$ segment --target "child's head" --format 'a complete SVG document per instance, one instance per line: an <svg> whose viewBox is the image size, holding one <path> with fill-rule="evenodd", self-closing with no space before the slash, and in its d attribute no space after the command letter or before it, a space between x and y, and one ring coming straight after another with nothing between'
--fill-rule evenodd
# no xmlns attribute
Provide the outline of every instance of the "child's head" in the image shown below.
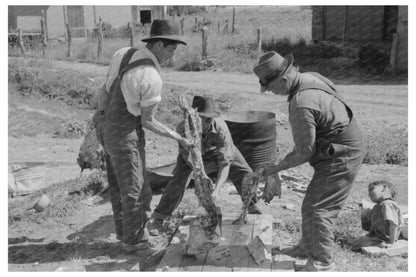
<svg viewBox="0 0 416 277"><path fill-rule="evenodd" d="M384 180L380 180L382 181L375 181L370 183L368 187L368 191L370 199L374 202L377 203L383 202L382 201L387 198L391 198L395 199L396 192L395 191L392 183L389 182Z"/></svg>

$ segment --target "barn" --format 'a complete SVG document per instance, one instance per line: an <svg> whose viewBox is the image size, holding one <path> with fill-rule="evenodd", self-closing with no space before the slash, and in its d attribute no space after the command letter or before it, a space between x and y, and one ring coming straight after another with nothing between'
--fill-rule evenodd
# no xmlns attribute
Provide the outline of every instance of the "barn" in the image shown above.
<svg viewBox="0 0 416 277"><path fill-rule="evenodd" d="M398 70L406 70L408 67L408 6L314 6L312 13L312 38L315 42L322 41L340 41L343 43L357 43L363 45L367 43L382 43L389 44L391 49L390 63Z"/></svg>

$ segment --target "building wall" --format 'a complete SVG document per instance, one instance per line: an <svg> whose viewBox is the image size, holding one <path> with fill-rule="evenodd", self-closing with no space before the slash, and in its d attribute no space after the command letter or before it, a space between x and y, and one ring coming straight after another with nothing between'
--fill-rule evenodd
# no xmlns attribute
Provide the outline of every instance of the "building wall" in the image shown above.
<svg viewBox="0 0 416 277"><path fill-rule="evenodd" d="M396 63L396 69L399 70L404 70L408 69L408 6L399 6L399 12L397 28L398 42L397 46Z"/></svg>
<svg viewBox="0 0 416 277"><path fill-rule="evenodd" d="M381 41L383 37L383 28L384 6L348 6L347 19L347 26L345 34L345 40L362 41ZM318 6L313 8L312 25L312 36L314 40L341 40L343 36L344 32L346 12L346 6Z"/></svg>
<svg viewBox="0 0 416 277"><path fill-rule="evenodd" d="M104 22L108 22L114 28L118 28L123 26L127 26L127 24L131 19L131 6L123 5L123 6L120 5L116 6L95 6L96 21L97 23L100 16ZM49 37L51 38L59 36L63 36L65 31L64 23L63 10L63 6L58 6L50 6L47 12L48 18L48 29ZM94 23L94 9L92 5L84 6L85 19L85 23L86 27L90 29L95 26ZM138 6L137 12L141 9L148 9L152 10L152 19L159 18L163 15L163 6ZM137 22L140 22L140 15L138 14L137 18Z"/></svg>

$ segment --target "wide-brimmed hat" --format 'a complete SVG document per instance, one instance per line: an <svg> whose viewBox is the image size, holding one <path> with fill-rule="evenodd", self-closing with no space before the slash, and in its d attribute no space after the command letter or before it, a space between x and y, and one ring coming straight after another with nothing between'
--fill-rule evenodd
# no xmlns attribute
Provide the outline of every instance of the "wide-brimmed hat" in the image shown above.
<svg viewBox="0 0 416 277"><path fill-rule="evenodd" d="M273 80L278 78L284 75L293 64L294 60L294 55L290 54L283 57L276 52L272 51L266 53L259 58L258 62L254 66L253 70L258 77L259 77L259 81L261 85L261 91L265 90L267 85Z"/></svg>
<svg viewBox="0 0 416 277"><path fill-rule="evenodd" d="M193 100L192 107L197 110L198 114L201 116L211 118L215 118L220 116L220 114L217 110L214 102L213 99L206 97L198 96L194 96Z"/></svg>
<svg viewBox="0 0 416 277"><path fill-rule="evenodd" d="M150 36L142 39L141 41L146 42L152 41L152 40L160 38L174 41L182 44L187 45L187 43L183 41L179 35L179 27L174 20L160 19L155 19L152 23L150 32Z"/></svg>

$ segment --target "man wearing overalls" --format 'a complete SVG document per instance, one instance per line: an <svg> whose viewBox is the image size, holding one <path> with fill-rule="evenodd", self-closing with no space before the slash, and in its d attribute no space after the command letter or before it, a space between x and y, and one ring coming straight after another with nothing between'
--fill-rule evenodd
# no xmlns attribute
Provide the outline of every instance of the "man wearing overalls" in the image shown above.
<svg viewBox="0 0 416 277"><path fill-rule="evenodd" d="M293 54L283 57L275 52L268 52L263 55L256 64L253 70L260 80L261 92L270 91L277 95L288 96L289 108L289 120L295 145L293 150L275 166L264 166L266 176L309 162L314 169L314 174L306 192L302 205L302 238L300 243L291 249L287 249L287 254L308 256L307 265L300 270L311 271L325 271L334 270L335 266L333 259L334 236L331 230L333 223L350 193L355 178L361 165L363 156L363 138L361 130L350 108L344 101L332 82L318 73L300 73L293 65Z"/></svg>
<svg viewBox="0 0 416 277"><path fill-rule="evenodd" d="M174 139L185 148L191 144L175 131L158 122L154 117L158 104L161 100L162 88L162 80L159 74L160 70L160 64L173 57L178 44L187 44L179 38L179 28L172 20L154 20L151 27L150 36L141 40L147 43L146 47L139 49L127 47L121 49L115 53L110 63L103 91L104 100L99 110L93 118L97 133L97 137L105 150L107 174L114 217L116 236L121 242L125 251L132 252L149 248L146 224L148 220L148 215L152 194L146 175L145 152L145 134L143 128L150 130L162 136Z"/></svg>

